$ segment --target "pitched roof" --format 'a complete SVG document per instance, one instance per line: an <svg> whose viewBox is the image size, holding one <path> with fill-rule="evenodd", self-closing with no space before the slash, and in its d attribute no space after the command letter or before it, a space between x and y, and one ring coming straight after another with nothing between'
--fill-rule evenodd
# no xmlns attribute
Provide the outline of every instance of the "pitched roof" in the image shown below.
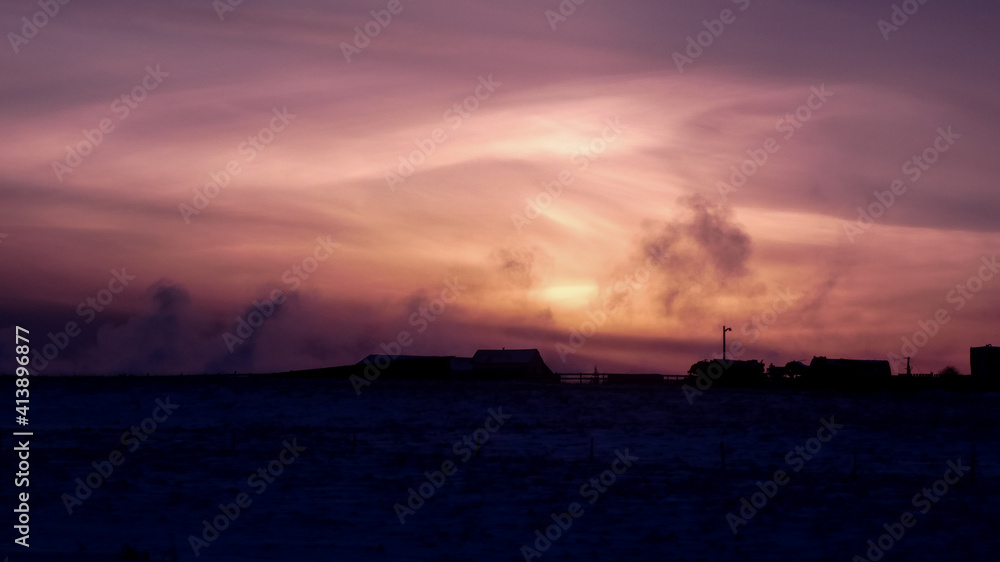
<svg viewBox="0 0 1000 562"><path fill-rule="evenodd" d="M838 358L834 359L820 356L822 357L814 357L811 363L825 363L831 366L879 366L889 364L889 360L870 360L852 359Z"/></svg>
<svg viewBox="0 0 1000 562"><path fill-rule="evenodd" d="M859 375L868 375L891 376L892 373L889 361L885 360L869 360L847 359L840 358L836 359L831 359L821 356L819 357L814 357L810 364L810 369L817 370L823 372L842 372L851 373Z"/></svg>
<svg viewBox="0 0 1000 562"><path fill-rule="evenodd" d="M495 365L506 364L529 364L537 360L543 362L538 349L527 349L505 350L479 350L473 355L472 362L475 364L491 364Z"/></svg>

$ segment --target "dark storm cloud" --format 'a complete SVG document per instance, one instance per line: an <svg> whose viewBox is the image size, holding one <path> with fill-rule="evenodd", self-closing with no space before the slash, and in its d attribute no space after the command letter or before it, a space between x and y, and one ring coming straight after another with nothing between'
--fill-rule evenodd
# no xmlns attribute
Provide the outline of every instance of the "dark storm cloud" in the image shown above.
<svg viewBox="0 0 1000 562"><path fill-rule="evenodd" d="M643 232L636 257L619 272L640 266L651 255L663 255L663 264L653 276L652 286L659 294L659 300L667 316L681 313L685 315L697 312L701 295L725 288L730 291L737 289L740 279L750 275L748 267L752 246L750 237L740 225L734 222L728 209L700 195L680 199L680 216L668 221L648 221L643 226Z"/></svg>
<svg viewBox="0 0 1000 562"><path fill-rule="evenodd" d="M738 226L732 223L728 211L724 207L712 204L706 199L699 197L693 197L688 201L694 214L689 224L684 225L683 229L700 247L708 256L718 272L725 276L739 276L745 273L746 263L751 251L751 243L749 235Z"/></svg>
<svg viewBox="0 0 1000 562"><path fill-rule="evenodd" d="M491 258L495 265L500 276L514 287L521 289L530 289L537 279L533 272L536 257L534 250L522 246L499 247L492 251Z"/></svg>

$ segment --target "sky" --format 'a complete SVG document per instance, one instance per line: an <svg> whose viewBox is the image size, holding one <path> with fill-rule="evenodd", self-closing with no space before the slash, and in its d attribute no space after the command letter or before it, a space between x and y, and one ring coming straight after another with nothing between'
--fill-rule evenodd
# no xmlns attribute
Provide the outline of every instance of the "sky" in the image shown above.
<svg viewBox="0 0 1000 562"><path fill-rule="evenodd" d="M15 1L0 6L3 134L0 145L0 333L11 342L17 326L30 329L34 372L53 374L272 372L355 363L371 352L471 356L478 348L536 348L558 372L684 373L695 362L721 352L723 324L733 357L781 364L818 356L892 360L911 355L915 372L938 371L950 364L969 372L969 347L1000 343L1000 220L999 98L1000 11L994 2L724 0L688 1L515 0L504 2L441 0L236 2ZM4 365L13 365L13 344L0 349Z"/></svg>

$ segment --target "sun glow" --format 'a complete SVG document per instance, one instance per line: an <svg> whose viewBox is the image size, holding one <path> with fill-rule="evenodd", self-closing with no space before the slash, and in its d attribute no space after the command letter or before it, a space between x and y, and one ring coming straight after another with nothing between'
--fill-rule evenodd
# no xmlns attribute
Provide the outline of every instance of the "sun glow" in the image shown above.
<svg viewBox="0 0 1000 562"><path fill-rule="evenodd" d="M566 285L556 285L543 288L538 291L538 297L550 303L568 307L586 307L596 296L598 292L598 288L596 284L568 284Z"/></svg>

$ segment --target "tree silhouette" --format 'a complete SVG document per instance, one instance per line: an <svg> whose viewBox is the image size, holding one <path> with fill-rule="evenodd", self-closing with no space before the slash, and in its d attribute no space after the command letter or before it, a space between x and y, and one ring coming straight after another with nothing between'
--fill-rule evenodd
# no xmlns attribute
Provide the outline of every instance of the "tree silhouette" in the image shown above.
<svg viewBox="0 0 1000 562"><path fill-rule="evenodd" d="M953 366L947 366L938 373L938 377L959 376L962 374Z"/></svg>

